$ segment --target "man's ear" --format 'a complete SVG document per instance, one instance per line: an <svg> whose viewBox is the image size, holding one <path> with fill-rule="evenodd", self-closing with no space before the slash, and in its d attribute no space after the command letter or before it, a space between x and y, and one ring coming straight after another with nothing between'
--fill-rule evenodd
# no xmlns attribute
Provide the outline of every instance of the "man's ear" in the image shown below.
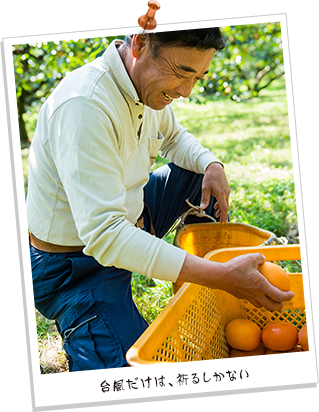
<svg viewBox="0 0 319 412"><path fill-rule="evenodd" d="M146 46L146 36L142 34L136 34L133 36L132 43L132 54L134 58L138 59L143 51L145 50Z"/></svg>

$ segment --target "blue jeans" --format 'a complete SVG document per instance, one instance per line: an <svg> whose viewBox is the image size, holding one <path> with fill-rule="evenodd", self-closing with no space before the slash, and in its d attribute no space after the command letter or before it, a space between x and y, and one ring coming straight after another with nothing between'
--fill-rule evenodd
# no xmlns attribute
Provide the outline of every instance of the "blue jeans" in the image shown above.
<svg viewBox="0 0 319 412"><path fill-rule="evenodd" d="M48 319L55 319L62 338L65 351L68 355L70 371L89 370L129 366L126 361L125 355L127 351L147 328L148 324L139 313L132 299L131 284L131 272L113 267L103 267L95 259L80 252L70 253L47 253L30 246L35 305L40 313ZM150 211L153 225L157 236L162 237L180 215L190 208L184 200L189 199L192 204L199 205L201 196L201 184L203 176L180 168L172 164L168 164L151 173L149 181L144 190L144 200ZM214 197L205 212L213 216ZM150 223L145 215L145 230L150 230ZM190 216L188 222L195 222L198 218Z"/></svg>

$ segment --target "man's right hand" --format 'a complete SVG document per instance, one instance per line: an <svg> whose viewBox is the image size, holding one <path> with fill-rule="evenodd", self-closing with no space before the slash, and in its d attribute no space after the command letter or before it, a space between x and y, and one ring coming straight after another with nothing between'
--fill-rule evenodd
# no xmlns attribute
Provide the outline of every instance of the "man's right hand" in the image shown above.
<svg viewBox="0 0 319 412"><path fill-rule="evenodd" d="M282 309L284 302L293 298L294 294L292 291L284 292L270 284L268 280L258 271L258 267L265 261L265 257L259 253L241 255L225 263L218 263L187 254L182 268L177 281L195 283L215 289L220 289L225 291L240 299L246 299L256 307L263 307L268 310L272 311Z"/></svg>

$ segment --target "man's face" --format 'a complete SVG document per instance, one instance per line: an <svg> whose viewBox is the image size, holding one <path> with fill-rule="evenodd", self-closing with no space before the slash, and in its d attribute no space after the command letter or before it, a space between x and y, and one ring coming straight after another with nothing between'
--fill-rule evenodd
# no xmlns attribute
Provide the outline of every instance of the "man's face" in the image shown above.
<svg viewBox="0 0 319 412"><path fill-rule="evenodd" d="M155 58L147 42L135 54L132 76L132 79L140 99L146 105L156 110L162 110L174 100L182 96L185 98L189 96L194 86L199 79L203 78L208 71L209 65L215 54L216 49L203 50L199 50L195 48L171 47L165 47L159 48Z"/></svg>

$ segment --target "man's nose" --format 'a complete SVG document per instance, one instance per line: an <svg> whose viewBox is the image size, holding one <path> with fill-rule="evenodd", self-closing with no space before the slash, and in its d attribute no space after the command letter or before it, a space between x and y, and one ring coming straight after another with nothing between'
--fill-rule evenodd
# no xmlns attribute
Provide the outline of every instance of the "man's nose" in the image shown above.
<svg viewBox="0 0 319 412"><path fill-rule="evenodd" d="M192 90L196 83L197 82L190 79L186 79L175 89L177 93L179 93L182 97L186 98L190 96Z"/></svg>

